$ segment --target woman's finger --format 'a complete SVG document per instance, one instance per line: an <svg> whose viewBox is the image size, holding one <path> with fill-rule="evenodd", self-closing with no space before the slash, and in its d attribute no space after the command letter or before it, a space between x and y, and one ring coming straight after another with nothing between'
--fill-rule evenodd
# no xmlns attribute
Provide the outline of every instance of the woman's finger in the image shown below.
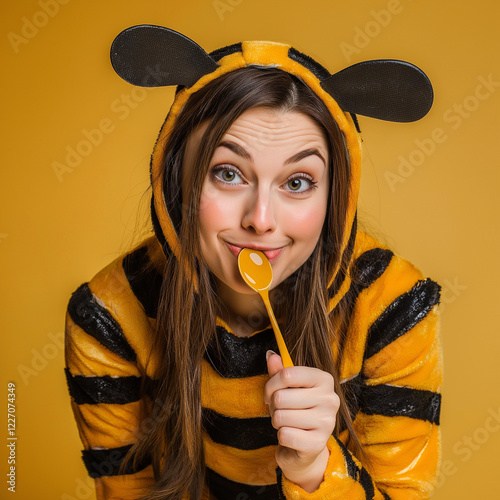
<svg viewBox="0 0 500 500"><path fill-rule="evenodd" d="M273 351L269 350L266 354L266 359L269 376L272 377L277 373L283 369L283 365L281 357Z"/></svg>
<svg viewBox="0 0 500 500"><path fill-rule="evenodd" d="M278 430L277 436L279 444L283 447L291 449L296 451L299 459L314 456L321 452L325 447L327 439L322 434L315 431L311 431L289 427L283 427Z"/></svg>
<svg viewBox="0 0 500 500"><path fill-rule="evenodd" d="M288 427L306 430L316 430L328 436L330 435L335 426L336 416L334 412L329 411L322 409L300 410L279 410L274 411L272 415L272 424L274 428L278 430L283 427Z"/></svg>
<svg viewBox="0 0 500 500"><path fill-rule="evenodd" d="M328 410L336 413L340 403L338 395L332 391L324 391L317 388L286 388L275 391L271 396L268 403L271 411L279 409L293 409L295 410L322 407L329 409Z"/></svg>
<svg viewBox="0 0 500 500"><path fill-rule="evenodd" d="M269 404L272 395L279 390L289 388L307 388L322 387L325 392L334 392L334 384L333 377L328 373L315 368L305 367L297 367L292 367L284 368L275 373L271 377L265 386L264 397L266 404ZM274 356L271 356L268 362L273 360Z"/></svg>

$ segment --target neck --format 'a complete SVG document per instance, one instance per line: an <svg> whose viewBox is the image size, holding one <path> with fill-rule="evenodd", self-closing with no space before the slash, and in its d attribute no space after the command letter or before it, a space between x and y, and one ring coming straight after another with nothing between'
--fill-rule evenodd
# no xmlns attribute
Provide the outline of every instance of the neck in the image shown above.
<svg viewBox="0 0 500 500"><path fill-rule="evenodd" d="M247 294L243 294L235 291L222 282L218 280L218 292L222 305L221 317L238 336L247 337L257 330L263 329L269 324L269 320L265 306L260 296L255 292Z"/></svg>

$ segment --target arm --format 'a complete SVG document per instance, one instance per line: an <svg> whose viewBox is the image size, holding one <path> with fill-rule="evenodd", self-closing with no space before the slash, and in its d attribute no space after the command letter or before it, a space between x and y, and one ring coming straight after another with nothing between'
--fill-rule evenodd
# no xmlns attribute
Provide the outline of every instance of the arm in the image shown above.
<svg viewBox="0 0 500 500"><path fill-rule="evenodd" d="M147 319L132 293L122 270L120 261L116 261L100 273L88 284L82 285L71 297L66 318L66 374L72 407L84 449L83 460L90 476L95 478L97 500L134 499L145 493L147 487L154 483L152 468L142 463L135 472L130 468L123 474L119 474L119 468L126 452L136 440L141 421L139 394L141 374L138 368L138 348L129 340L131 331L144 332L147 327Z"/></svg>
<svg viewBox="0 0 500 500"><path fill-rule="evenodd" d="M391 499L396 500L429 498L436 477L440 445L439 420L440 394L442 364L438 333L438 312L439 286L429 280L421 280L421 275L408 264L395 257L379 283L362 293L358 298L347 343L346 362L354 372L355 376L351 374L349 383L357 396L358 406L354 426L365 453L365 457L355 457L345 445L347 438L345 431L338 438L330 437L327 443L329 457L321 485L311 493L289 478L285 469L281 481L283 494L285 498L322 499ZM361 351L361 360L355 359Z"/></svg>

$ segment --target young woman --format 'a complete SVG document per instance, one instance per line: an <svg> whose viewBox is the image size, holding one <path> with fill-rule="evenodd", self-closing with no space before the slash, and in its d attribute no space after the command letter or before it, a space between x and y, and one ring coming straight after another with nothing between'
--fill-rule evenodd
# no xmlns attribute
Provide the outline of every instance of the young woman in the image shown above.
<svg viewBox="0 0 500 500"><path fill-rule="evenodd" d="M153 236L116 260L75 291L68 305L66 340L67 378L73 408L84 447L83 458L90 475L96 478L97 499L276 499L402 499L429 498L438 466L441 363L438 330L439 286L372 238L356 229L356 209L360 164L360 140L352 112L405 122L425 114L430 105L428 82L414 66L394 61L379 61L364 69L333 76L311 59L283 44L256 42L237 44L207 55L192 41L166 28L143 26L124 31L114 42L111 61L119 74L132 83L149 86L179 83L177 96L157 141L151 163ZM243 247L262 250L271 262L274 277L270 297L295 366L284 369L262 300L240 278L236 258Z"/></svg>

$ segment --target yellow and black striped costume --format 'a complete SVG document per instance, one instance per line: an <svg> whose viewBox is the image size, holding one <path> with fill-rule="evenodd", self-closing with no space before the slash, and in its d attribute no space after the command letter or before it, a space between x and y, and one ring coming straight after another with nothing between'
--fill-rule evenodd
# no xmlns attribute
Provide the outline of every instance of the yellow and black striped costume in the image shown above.
<svg viewBox="0 0 500 500"><path fill-rule="evenodd" d="M153 184L152 217L155 235L99 272L91 281L80 286L69 300L66 322L66 374L72 405L84 447L83 460L91 476L95 478L98 499L134 499L145 493L154 482L151 464L142 463L139 470L119 474L120 463L129 448L158 415L141 415L141 379L155 383L153 374L158 358L147 364L157 309L163 258L175 258L179 244L162 196L163 177L159 174L163 158L163 149L181 106L191 94L222 73L249 65L273 65L298 76L323 99L342 130L350 156L351 173L350 200L343 246L343 259L349 263L348 272L331 276L329 290L331 312L342 303L352 304L349 327L343 345L332 345L334 358L342 348L340 375L354 420L354 426L367 458L361 463L347 447L347 430L329 440L330 457L324 481L316 492L307 493L281 475L274 458L277 439L263 396L263 388L268 378L265 357L267 349L277 350L272 329L261 330L246 338L237 337L221 319L217 323L218 350L215 343L207 349L202 368L202 396L206 474L206 498L227 499L391 499L395 500L429 498L436 477L440 446L439 416L442 368L438 330L439 285L423 276L414 266L356 228L356 208L361 157L359 139L352 117L343 111L323 85L326 70L287 45L264 42L246 42L210 54L216 66L188 85L183 81L153 152L151 167Z"/></svg>

